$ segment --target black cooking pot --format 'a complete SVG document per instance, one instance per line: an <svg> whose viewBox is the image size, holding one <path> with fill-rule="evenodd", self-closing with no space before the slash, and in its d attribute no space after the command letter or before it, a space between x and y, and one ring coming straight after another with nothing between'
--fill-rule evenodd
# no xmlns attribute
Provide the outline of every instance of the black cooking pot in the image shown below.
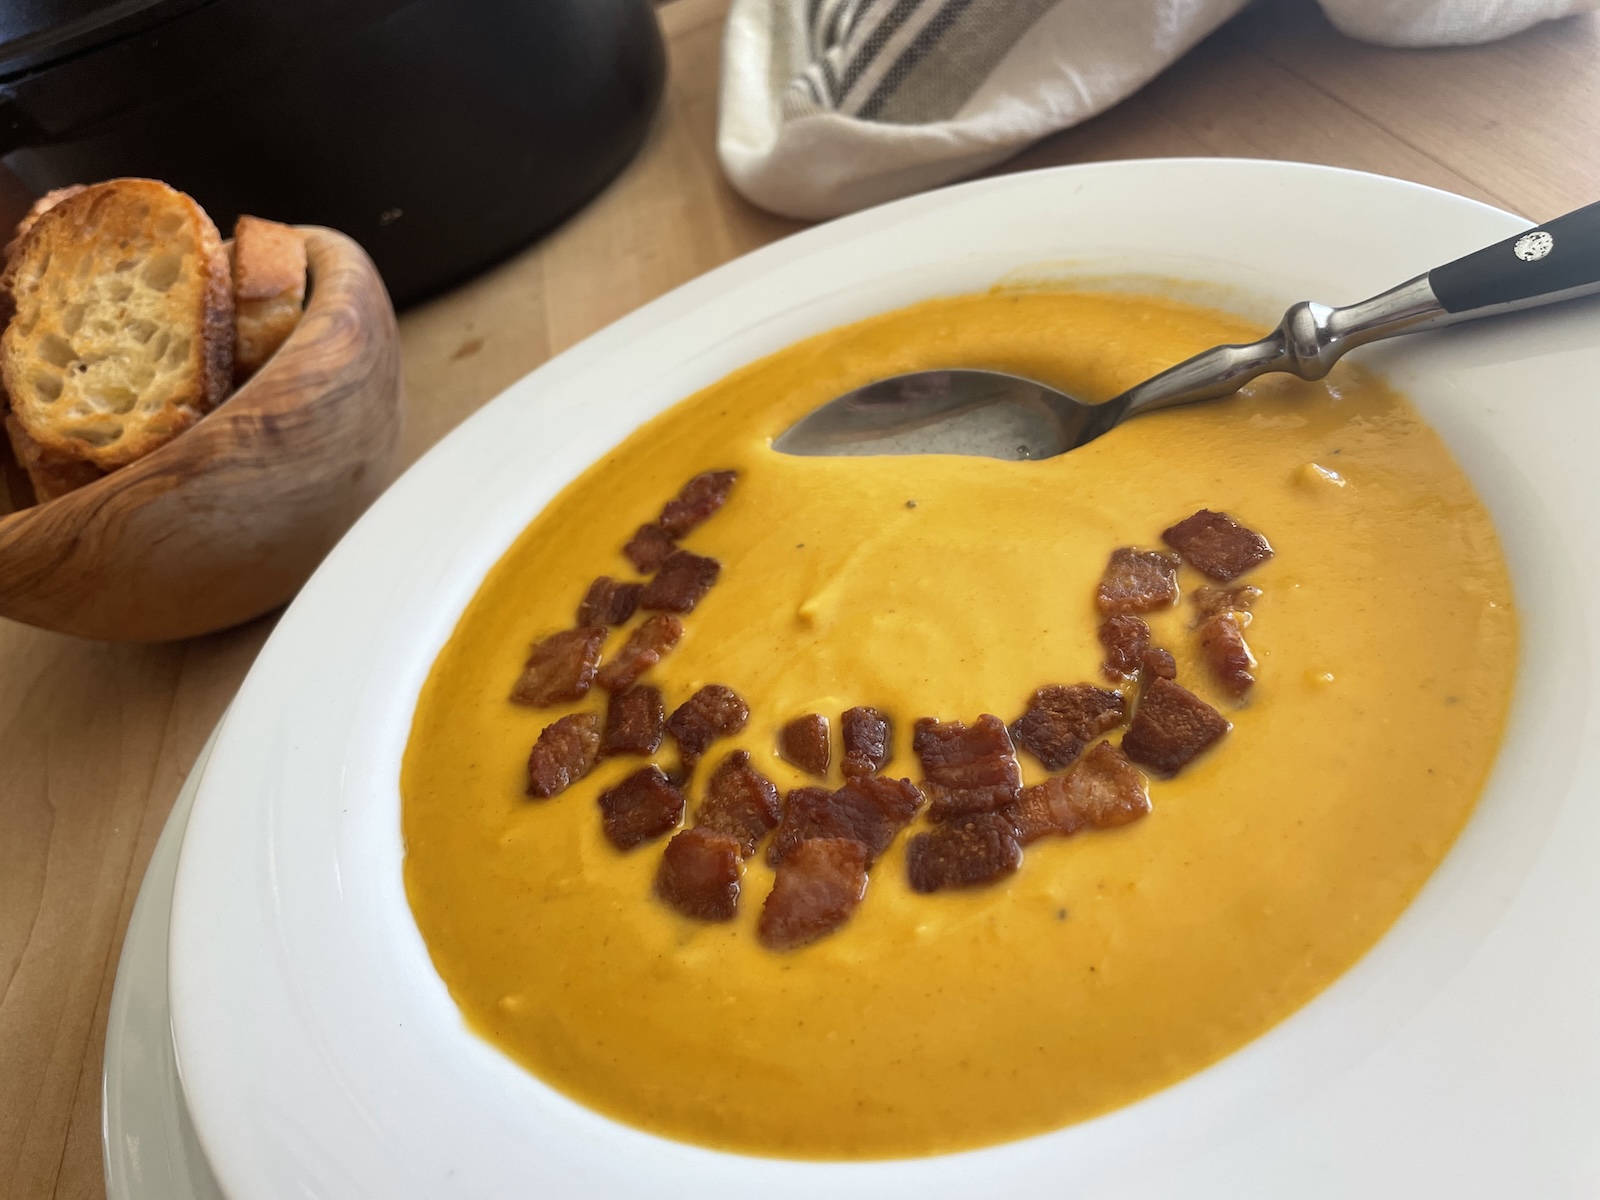
<svg viewBox="0 0 1600 1200"><path fill-rule="evenodd" d="M644 137L664 81L664 52L650 0L10 0L0 4L0 150L13 170L35 191L129 174L162 179L196 197L227 236L239 213L340 228L371 253L398 305L446 286L521 246L582 204L622 168Z"/></svg>

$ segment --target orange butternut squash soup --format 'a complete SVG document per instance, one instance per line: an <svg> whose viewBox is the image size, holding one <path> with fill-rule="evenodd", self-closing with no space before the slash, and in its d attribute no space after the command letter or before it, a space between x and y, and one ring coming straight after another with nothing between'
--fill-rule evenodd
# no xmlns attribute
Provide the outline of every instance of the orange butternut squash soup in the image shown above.
<svg viewBox="0 0 1600 1200"><path fill-rule="evenodd" d="M1440 440L1383 381L1347 366L1321 384L1266 379L1228 400L1141 417L1068 456L1019 462L952 456L799 458L773 452L770 440L812 408L871 379L935 365L997 367L1101 399L1208 345L1255 336L1241 319L1172 301L1124 294L1002 290L929 302L819 335L736 372L645 425L563 491L494 567L434 665L417 708L401 775L407 895L434 962L470 1027L557 1090L621 1122L691 1143L760 1155L852 1159L935 1154L1037 1134L1122 1106L1210 1065L1291 1014L1348 969L1397 919L1467 821L1496 753L1512 688L1518 634L1509 581L1490 519ZM1152 681L1104 676L1097 587L1116 547L1166 551L1161 532L1201 508L1225 512L1269 539L1274 554L1239 580L1261 590L1244 625L1257 682L1235 701L1201 648L1194 594L1210 581L1187 562L1176 569L1182 598L1144 616L1182 686L1215 708L1232 728L1171 778L1146 769L1150 811L1137 821L1028 842L1020 868L991 882L922 894L908 880L907 845L932 826L926 805L871 864L864 900L836 930L796 949L769 949L757 929L774 877L765 846L737 866L738 909L728 921L693 920L659 899L654 885L672 829L623 852L605 835L598 798L651 761L679 770L670 735L654 755L609 755L551 799L529 797L529 752L545 727L573 712L606 716L605 689L538 709L508 700L533 643L567 628L594 578L641 579L620 550L694 474L713 469L739 472L725 506L679 541L722 565L674 648L640 678L660 689L669 714L707 683L727 685L749 706L748 722L712 744L683 787L691 826L716 766L736 749L783 794L802 786L840 787L839 714L868 704L894 722L886 776L927 787L912 733L917 719L1015 721L1044 684L1117 686L1132 713ZM779 728L809 712L831 718L834 760L825 784L777 755ZM606 629L600 674L644 618ZM1038 757L1018 747L1022 785L1051 776Z"/></svg>

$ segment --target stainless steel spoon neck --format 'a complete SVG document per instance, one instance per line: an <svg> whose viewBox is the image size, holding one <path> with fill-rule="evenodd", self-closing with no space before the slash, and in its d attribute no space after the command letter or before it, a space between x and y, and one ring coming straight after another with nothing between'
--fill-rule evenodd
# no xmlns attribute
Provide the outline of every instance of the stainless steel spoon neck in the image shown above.
<svg viewBox="0 0 1600 1200"><path fill-rule="evenodd" d="M1426 274L1359 303L1337 308L1304 300L1289 307L1277 329L1257 342L1216 347L1156 375L1108 403L1115 406L1116 423L1143 412L1216 398L1232 392L1263 373L1286 372L1310 381L1323 378L1348 350L1380 339L1450 320L1429 284Z"/></svg>

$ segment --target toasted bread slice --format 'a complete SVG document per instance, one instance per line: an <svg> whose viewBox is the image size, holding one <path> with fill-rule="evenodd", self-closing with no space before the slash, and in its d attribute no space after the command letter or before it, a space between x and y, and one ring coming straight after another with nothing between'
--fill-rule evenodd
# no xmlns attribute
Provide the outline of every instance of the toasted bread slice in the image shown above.
<svg viewBox="0 0 1600 1200"><path fill-rule="evenodd" d="M276 352L296 326L302 314L307 280L307 259L303 236L287 225L243 215L236 222L232 252L236 331L234 374L236 384L249 377Z"/></svg>
<svg viewBox="0 0 1600 1200"><path fill-rule="evenodd" d="M62 496L102 477L105 472L83 460L52 453L33 440L14 415L7 413L4 424L15 460L26 474L38 504Z"/></svg>
<svg viewBox="0 0 1600 1200"><path fill-rule="evenodd" d="M17 421L43 451L111 470L133 461L179 434L224 397L230 387L233 337L232 296L227 258L215 226L193 199L155 180L121 179L90 186L45 210L15 245L2 280L17 310L0 341L0 372Z"/></svg>

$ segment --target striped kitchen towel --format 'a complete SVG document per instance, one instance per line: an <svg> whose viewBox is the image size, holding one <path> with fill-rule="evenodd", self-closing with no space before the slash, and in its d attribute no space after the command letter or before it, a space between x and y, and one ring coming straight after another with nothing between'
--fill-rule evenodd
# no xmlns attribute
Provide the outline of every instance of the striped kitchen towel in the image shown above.
<svg viewBox="0 0 1600 1200"><path fill-rule="evenodd" d="M1248 0L733 0L725 35L718 150L729 179L753 202L784 215L814 219L838 215L958 178L1005 159L1044 135L1083 121L1124 99L1246 5ZM1320 0L1334 23L1351 36L1391 45L1438 45L1490 41L1543 20L1600 7L1600 0Z"/></svg>

